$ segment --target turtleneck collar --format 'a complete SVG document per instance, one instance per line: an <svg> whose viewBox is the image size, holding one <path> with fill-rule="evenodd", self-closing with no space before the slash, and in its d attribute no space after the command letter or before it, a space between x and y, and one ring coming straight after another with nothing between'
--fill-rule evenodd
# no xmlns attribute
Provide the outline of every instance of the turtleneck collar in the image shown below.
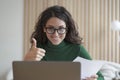
<svg viewBox="0 0 120 80"><path fill-rule="evenodd" d="M65 41L63 40L60 44L56 45L53 44L49 41L48 40L47 46L51 48L60 48L66 45Z"/></svg>

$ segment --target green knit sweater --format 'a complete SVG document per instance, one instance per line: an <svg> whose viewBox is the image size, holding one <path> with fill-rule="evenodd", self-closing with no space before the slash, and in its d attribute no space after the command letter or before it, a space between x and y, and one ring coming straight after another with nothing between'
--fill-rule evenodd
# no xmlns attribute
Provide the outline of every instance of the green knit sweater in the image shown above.
<svg viewBox="0 0 120 80"><path fill-rule="evenodd" d="M83 57L83 58L91 60L92 59L89 54L83 46L81 45L74 44L63 41L64 42L62 42L58 45L54 45L50 42L49 42L45 45L39 45L37 46L46 50L45 56L43 57L42 61L72 61L78 56ZM100 72L96 73L98 74L98 80L104 80L104 79Z"/></svg>

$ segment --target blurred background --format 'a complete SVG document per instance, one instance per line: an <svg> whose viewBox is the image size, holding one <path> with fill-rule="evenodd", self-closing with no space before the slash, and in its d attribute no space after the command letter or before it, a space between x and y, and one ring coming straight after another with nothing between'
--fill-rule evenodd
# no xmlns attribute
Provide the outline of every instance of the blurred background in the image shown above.
<svg viewBox="0 0 120 80"><path fill-rule="evenodd" d="M10 69L11 69L12 65L12 61L17 60L22 60L23 56L23 27L24 19L23 21L24 9L23 0L0 0L0 80L6 80L6 76Z"/></svg>
<svg viewBox="0 0 120 80"><path fill-rule="evenodd" d="M104 60L113 62L118 63L120 64L120 44L119 39L120 35L120 31L115 29L116 23L117 20L117 27L119 27L120 15L120 0L0 0L0 49L0 80L6 80L6 76L11 68L12 68L12 61L17 60L23 60L23 57L30 47L30 42L29 42L31 34L34 30L34 26L37 20L37 18L42 11L48 7L54 5L60 5L65 7L72 15L75 21L78 25L79 27L79 31L80 35L83 39L83 44L86 48L92 57L97 60ZM110 23L114 22L113 25Z"/></svg>

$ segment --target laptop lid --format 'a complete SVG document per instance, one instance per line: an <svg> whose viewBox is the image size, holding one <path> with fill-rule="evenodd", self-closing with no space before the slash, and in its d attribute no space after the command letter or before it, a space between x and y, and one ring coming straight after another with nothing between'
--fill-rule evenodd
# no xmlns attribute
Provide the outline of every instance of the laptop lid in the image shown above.
<svg viewBox="0 0 120 80"><path fill-rule="evenodd" d="M80 71L81 73L80 66L81 66L79 62L47 62L39 61L41 62L37 61L14 61L13 64L13 76L14 80L80 80Z"/></svg>

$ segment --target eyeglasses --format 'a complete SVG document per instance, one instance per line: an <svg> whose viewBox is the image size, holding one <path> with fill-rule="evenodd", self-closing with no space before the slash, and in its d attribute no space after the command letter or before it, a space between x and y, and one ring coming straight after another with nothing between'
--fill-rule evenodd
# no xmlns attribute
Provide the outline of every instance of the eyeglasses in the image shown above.
<svg viewBox="0 0 120 80"><path fill-rule="evenodd" d="M53 27L45 27L47 33L50 34L54 34L56 30L58 33L58 34L62 34L66 33L67 29L68 28L65 28L61 27L57 29Z"/></svg>

